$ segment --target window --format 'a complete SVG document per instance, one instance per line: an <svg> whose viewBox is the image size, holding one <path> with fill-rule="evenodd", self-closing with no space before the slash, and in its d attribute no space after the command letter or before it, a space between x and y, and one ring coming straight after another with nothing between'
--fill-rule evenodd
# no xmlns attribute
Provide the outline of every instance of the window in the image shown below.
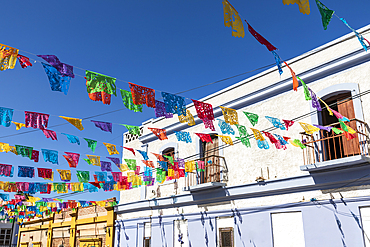
<svg viewBox="0 0 370 247"><path fill-rule="evenodd" d="M143 247L150 247L151 245L151 224L150 222L146 222L145 224L144 222L144 242Z"/></svg>
<svg viewBox="0 0 370 247"><path fill-rule="evenodd" d="M234 243L233 235L234 237L233 229L232 227L228 227L226 228L221 228L219 229L220 243L220 247L232 247L234 246L233 241Z"/></svg>
<svg viewBox="0 0 370 247"><path fill-rule="evenodd" d="M0 232L0 245L10 245L11 237L12 230L10 229L1 229Z"/></svg>
<svg viewBox="0 0 370 247"><path fill-rule="evenodd" d="M331 134L325 131L321 131L321 135L324 140L323 143L324 160L331 160L351 156L360 154L360 149L359 142L357 138L351 140L347 140L346 136L342 136L327 138ZM323 99L333 110L337 111L350 120L355 118L355 113L354 109L353 100L348 98L352 96L350 91L344 92L346 91L342 92L336 95ZM327 110L323 110L321 113L320 125L326 126L330 125L337 128L341 128L335 115L331 116ZM348 125L355 130L357 129L356 125L356 121L351 121ZM321 102L321 106L324 107L324 106Z"/></svg>
<svg viewBox="0 0 370 247"><path fill-rule="evenodd" d="M361 229L363 234L365 245L366 247L370 247L370 237L368 234L370 230L370 207L361 207L360 210L361 219L362 225L362 229ZM356 216L354 215L354 217L358 217ZM356 221L359 219L355 219Z"/></svg>
<svg viewBox="0 0 370 247"><path fill-rule="evenodd" d="M218 182L220 182L220 168L219 149L219 145L218 136L215 134L210 134L212 141L213 142L201 142L201 158L205 163L205 171L200 173L199 175L200 179L199 183Z"/></svg>
<svg viewBox="0 0 370 247"><path fill-rule="evenodd" d="M303 224L302 216L301 212L289 212L287 213L275 213L271 214L272 227L273 237L273 247L305 247Z"/></svg>
<svg viewBox="0 0 370 247"><path fill-rule="evenodd" d="M174 223L174 247L187 247L189 246L188 235L188 225L187 220L175 220Z"/></svg>
<svg viewBox="0 0 370 247"><path fill-rule="evenodd" d="M234 217L219 217L218 219L217 217L217 222L218 242L218 247L234 247Z"/></svg>

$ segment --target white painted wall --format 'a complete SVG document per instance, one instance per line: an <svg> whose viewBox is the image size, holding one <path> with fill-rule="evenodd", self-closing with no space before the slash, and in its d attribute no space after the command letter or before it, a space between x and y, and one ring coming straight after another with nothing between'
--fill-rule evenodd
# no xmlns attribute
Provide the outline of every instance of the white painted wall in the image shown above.
<svg viewBox="0 0 370 247"><path fill-rule="evenodd" d="M277 213L271 214L272 227L273 233L273 241L274 247L305 247L303 225L302 216L301 212L290 212L288 213Z"/></svg>

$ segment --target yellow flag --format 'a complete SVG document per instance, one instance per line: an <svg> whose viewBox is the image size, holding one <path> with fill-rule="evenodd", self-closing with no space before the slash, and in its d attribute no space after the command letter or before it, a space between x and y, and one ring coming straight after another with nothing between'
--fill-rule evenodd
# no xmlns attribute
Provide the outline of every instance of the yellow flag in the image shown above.
<svg viewBox="0 0 370 247"><path fill-rule="evenodd" d="M100 156L90 155L86 155L89 159L92 165L97 166L101 166L100 161Z"/></svg>
<svg viewBox="0 0 370 247"><path fill-rule="evenodd" d="M231 27L232 29L232 35L235 37L242 37L242 39L245 35L243 24L243 23L238 13L230 4L227 0L223 0L224 19L224 23L226 27Z"/></svg>
<svg viewBox="0 0 370 247"><path fill-rule="evenodd" d="M297 4L299 7L299 9L301 13L309 15L310 13L310 7L309 0L283 0L283 4L286 5L293 4Z"/></svg>
<svg viewBox="0 0 370 247"><path fill-rule="evenodd" d="M71 170L65 170L57 169L58 173L59 172L61 179L62 180L71 180Z"/></svg>
<svg viewBox="0 0 370 247"><path fill-rule="evenodd" d="M185 164L185 172L193 172L191 171L195 170L195 161L186 161Z"/></svg>
<svg viewBox="0 0 370 247"><path fill-rule="evenodd" d="M233 142L230 136L216 135L219 136L224 143L231 145L233 145Z"/></svg>
<svg viewBox="0 0 370 247"><path fill-rule="evenodd" d="M329 112L330 115L333 116L333 112L332 112L330 107L320 98L318 99L324 104L326 108Z"/></svg>
<svg viewBox="0 0 370 247"><path fill-rule="evenodd" d="M81 130L85 129L84 128L82 124L82 119L74 118L67 117L61 116L60 117L64 119L76 127L77 129Z"/></svg>
<svg viewBox="0 0 370 247"><path fill-rule="evenodd" d="M195 125L195 121L193 116L189 110L187 110L187 112L186 116L180 115L178 115L178 118L181 123L186 123L190 126L191 126Z"/></svg>
<svg viewBox="0 0 370 247"><path fill-rule="evenodd" d="M1 143L0 141L0 152L6 152L6 153L12 150L11 149L11 148L8 143Z"/></svg>
<svg viewBox="0 0 370 247"><path fill-rule="evenodd" d="M18 130L22 128L22 127L26 127L27 126L23 123L20 123L12 121L12 124L13 122L16 126L16 130Z"/></svg>
<svg viewBox="0 0 370 247"><path fill-rule="evenodd" d="M17 57L19 50L15 48L0 44L0 71L3 71L7 69L14 69L17 59Z"/></svg>
<svg viewBox="0 0 370 247"><path fill-rule="evenodd" d="M350 134L354 134L357 132L355 130L348 126L347 125L348 131Z"/></svg>
<svg viewBox="0 0 370 247"><path fill-rule="evenodd" d="M109 155L115 154L119 154L119 153L116 149L116 145L112 144L106 143L103 142L103 143L106 147L108 152L109 152Z"/></svg>
<svg viewBox="0 0 370 247"><path fill-rule="evenodd" d="M121 172L124 172L129 170L128 166L126 165L128 164L120 164L120 168L119 168Z"/></svg>
<svg viewBox="0 0 370 247"><path fill-rule="evenodd" d="M259 130L252 128L251 129L253 132L254 136L256 140L264 141L265 139L262 135L262 134Z"/></svg>
<svg viewBox="0 0 370 247"><path fill-rule="evenodd" d="M320 129L312 125L305 123L299 122L299 123L301 126L305 131L308 135L310 135L318 131L320 131Z"/></svg>
<svg viewBox="0 0 370 247"><path fill-rule="evenodd" d="M127 172L127 181L129 182L133 182L135 175L136 174L132 171L128 171L130 172Z"/></svg>
<svg viewBox="0 0 370 247"><path fill-rule="evenodd" d="M236 110L229 108L225 108L227 107L220 106L220 107L222 110L224 116L225 122L231 124L229 125L234 125L239 124L238 119L238 115Z"/></svg>

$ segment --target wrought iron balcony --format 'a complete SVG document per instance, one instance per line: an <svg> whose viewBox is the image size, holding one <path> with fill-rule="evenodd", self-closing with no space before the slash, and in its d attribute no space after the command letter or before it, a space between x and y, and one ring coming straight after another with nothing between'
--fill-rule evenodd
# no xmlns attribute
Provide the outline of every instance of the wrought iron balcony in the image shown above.
<svg viewBox="0 0 370 247"><path fill-rule="evenodd" d="M346 165L350 165L351 162L358 163L369 160L369 126L363 121L356 119L351 119L349 123L347 121L346 124L356 131L355 138L347 140L346 133L336 134L332 131L328 132L329 131L321 130L311 135L305 133L301 133L302 137L302 142L307 146L303 150L304 166L301 166L301 170L314 170L333 167L338 165L342 166ZM331 127L340 128L340 122L329 125Z"/></svg>
<svg viewBox="0 0 370 247"><path fill-rule="evenodd" d="M191 172L188 172L185 178L185 186L184 190L197 190L201 188L204 189L211 187L215 187L224 185L224 184L228 179L228 170L226 162L224 157L219 156L215 155L210 155L210 156L199 158L194 160L196 165L198 161L204 161L204 169L199 169L198 165L195 170Z"/></svg>

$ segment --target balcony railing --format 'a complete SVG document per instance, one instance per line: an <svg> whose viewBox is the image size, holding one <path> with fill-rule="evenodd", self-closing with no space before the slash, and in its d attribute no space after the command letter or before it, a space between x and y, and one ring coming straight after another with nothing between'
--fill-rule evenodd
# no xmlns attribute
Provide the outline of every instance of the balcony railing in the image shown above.
<svg viewBox="0 0 370 247"><path fill-rule="evenodd" d="M188 172L185 180L185 184L186 188L197 185L202 184L213 182L227 182L228 178L228 169L224 157L219 156L215 155L210 155L210 156L199 158L194 160L196 165L198 161L204 161L204 170L196 169L192 172Z"/></svg>
<svg viewBox="0 0 370 247"><path fill-rule="evenodd" d="M349 126L356 131L355 138L348 140L344 133L340 134L336 134L332 131L328 132L329 131L321 130L311 135L305 133L301 133L302 137L302 142L308 147L303 150L304 165L309 165L321 162L354 156L358 155L369 156L369 126L363 121L355 119L351 119L349 123L347 121L345 125ZM339 122L329 125L331 127L341 128Z"/></svg>

